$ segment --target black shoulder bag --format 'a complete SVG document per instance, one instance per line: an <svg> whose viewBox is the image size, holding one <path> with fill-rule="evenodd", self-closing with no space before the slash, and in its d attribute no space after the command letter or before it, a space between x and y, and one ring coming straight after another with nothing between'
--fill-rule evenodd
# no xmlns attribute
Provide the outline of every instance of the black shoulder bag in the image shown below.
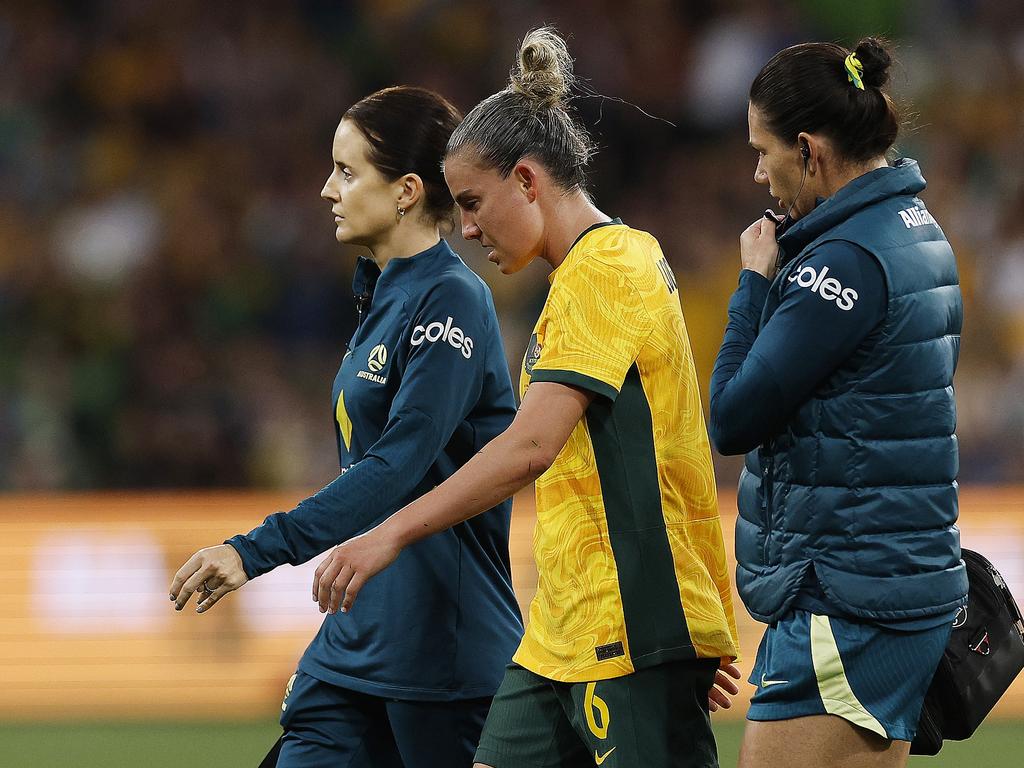
<svg viewBox="0 0 1024 768"><path fill-rule="evenodd" d="M1001 575L985 557L971 550L962 549L962 558L966 566L969 583L968 604L959 611L955 618L949 642L926 695L916 736L911 745L911 754L932 755L939 753L944 739L963 740L971 736L1024 666L1024 620Z"/></svg>

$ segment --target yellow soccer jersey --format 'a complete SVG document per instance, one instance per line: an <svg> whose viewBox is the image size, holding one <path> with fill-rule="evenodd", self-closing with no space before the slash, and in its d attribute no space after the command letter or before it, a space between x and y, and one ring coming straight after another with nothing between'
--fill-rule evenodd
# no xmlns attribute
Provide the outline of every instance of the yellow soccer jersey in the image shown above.
<svg viewBox="0 0 1024 768"><path fill-rule="evenodd" d="M526 633L513 660L539 675L567 683L613 678L668 661L698 657L733 657L737 654L736 631L710 450L693 362L674 278L654 237L627 227L617 221L587 229L550 277L551 287L525 357L520 388L522 396L531 382L556 382L583 388L597 395L553 464L536 482L537 520L533 545L540 578Z"/></svg>

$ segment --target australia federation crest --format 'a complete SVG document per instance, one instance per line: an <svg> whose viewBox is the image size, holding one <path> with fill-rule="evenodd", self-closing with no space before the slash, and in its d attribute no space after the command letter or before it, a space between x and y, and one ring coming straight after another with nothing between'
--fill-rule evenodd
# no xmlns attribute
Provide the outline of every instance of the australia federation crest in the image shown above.
<svg viewBox="0 0 1024 768"><path fill-rule="evenodd" d="M542 349L542 345L537 341L537 334L532 334L524 359L524 367L527 374L532 375L533 368L538 361L540 357Z"/></svg>

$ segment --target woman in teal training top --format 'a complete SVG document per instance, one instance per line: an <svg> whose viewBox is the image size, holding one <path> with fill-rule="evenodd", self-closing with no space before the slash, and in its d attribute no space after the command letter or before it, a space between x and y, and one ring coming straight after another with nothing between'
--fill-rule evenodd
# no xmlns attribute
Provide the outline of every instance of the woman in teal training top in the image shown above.
<svg viewBox="0 0 1024 768"><path fill-rule="evenodd" d="M454 205L441 173L441 155L461 115L442 97L421 88L397 87L374 93L349 109L338 126L333 145L333 169L321 194L331 207L339 242L367 247L372 257L359 259L354 282L359 321L335 380L330 404L342 474L292 510L271 515L255 530L194 554L175 576L170 593L179 611L195 592L200 613L210 609L227 593L281 564L299 564L366 530L450 476L512 421L516 408L491 292L440 237L440 227L452 217ZM283 706L279 766L290 768L330 765L423 768L469 766L492 697L522 633L521 616L512 590L508 550L510 502L414 546L366 595L367 609L356 615L330 614L301 659Z"/></svg>

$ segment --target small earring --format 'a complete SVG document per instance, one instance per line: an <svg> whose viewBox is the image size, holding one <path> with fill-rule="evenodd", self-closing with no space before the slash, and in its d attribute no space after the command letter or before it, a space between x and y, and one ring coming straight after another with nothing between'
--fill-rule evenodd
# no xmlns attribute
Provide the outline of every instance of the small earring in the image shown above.
<svg viewBox="0 0 1024 768"><path fill-rule="evenodd" d="M406 209L401 207L397 208L398 221L401 221L406 213Z"/></svg>

